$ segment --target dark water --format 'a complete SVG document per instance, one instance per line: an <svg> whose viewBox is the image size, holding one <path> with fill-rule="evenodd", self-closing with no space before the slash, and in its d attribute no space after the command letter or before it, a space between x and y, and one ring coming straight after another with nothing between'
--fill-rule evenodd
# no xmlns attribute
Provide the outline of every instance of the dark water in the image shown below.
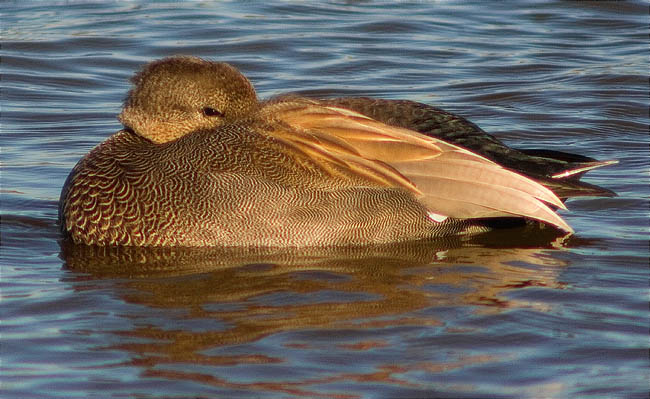
<svg viewBox="0 0 650 399"><path fill-rule="evenodd" d="M2 2L2 148L1 345L1 396L7 398L244 398L605 397L648 397L648 237L648 4L639 1L483 2L348 2L259 2L123 3L118 4ZM577 232L564 240L542 231L515 230L496 233L468 242L429 242L351 250L287 251L182 250L113 252L61 246L56 224L58 194L67 174L80 157L119 128L116 117L131 74L145 61L180 53L232 62L251 78L263 98L292 90L318 96L363 95L427 102L463 115L513 145L571 151L601 159L619 159L620 164L590 173L586 180L618 192L618 197L571 200L564 216Z"/></svg>

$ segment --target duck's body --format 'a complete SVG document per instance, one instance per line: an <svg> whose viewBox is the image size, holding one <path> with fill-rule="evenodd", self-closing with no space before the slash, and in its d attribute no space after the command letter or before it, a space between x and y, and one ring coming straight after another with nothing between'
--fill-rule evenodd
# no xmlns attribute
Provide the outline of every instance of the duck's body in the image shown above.
<svg viewBox="0 0 650 399"><path fill-rule="evenodd" d="M247 129L220 129L218 136L209 130L182 137L175 141L154 146L147 140L125 129L117 133L91 152L76 168L69 193L65 194L64 223L75 241L89 244L106 245L168 246L293 246L346 245L358 243L387 242L454 234L470 225L461 221L439 225L429 220L423 207L407 191L378 185L352 175L335 178L304 154L258 134L263 127L253 124ZM282 169L268 166L282 162Z"/></svg>
<svg viewBox="0 0 650 399"><path fill-rule="evenodd" d="M442 117L434 129L411 111L422 105L415 103L383 102L367 99L310 100L295 98L258 102L251 85L234 68L189 57L175 57L150 64L134 78L135 88L131 91L120 118L126 127L90 152L74 168L64 186L60 204L60 221L63 231L78 243L104 245L167 246L290 246L355 245L419 239L486 230L484 218L519 216L539 220L569 232L571 228L548 206L563 207L562 203L550 190L471 151L416 132L435 133L436 129L447 134L478 127L460 118L456 129L453 115L423 105L430 115Z"/></svg>

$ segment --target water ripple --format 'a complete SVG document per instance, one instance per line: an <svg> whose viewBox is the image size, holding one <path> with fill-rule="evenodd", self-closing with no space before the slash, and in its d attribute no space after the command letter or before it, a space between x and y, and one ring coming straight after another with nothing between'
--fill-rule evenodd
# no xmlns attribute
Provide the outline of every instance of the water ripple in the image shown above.
<svg viewBox="0 0 650 399"><path fill-rule="evenodd" d="M647 329L648 189L647 4L637 1L528 2L504 2L405 2L396 7L390 2L263 3L231 2L154 3L2 2L2 149L0 278L3 361L3 398L141 397L361 397L562 397L647 396ZM121 127L116 118L133 72L150 59L183 53L232 62L251 78L262 98L293 91L313 96L365 95L421 101L462 114L514 146L550 148L621 161L618 165L591 172L585 180L617 191L618 198L573 199L565 215L578 234L557 242L539 232L517 230L469 241L419 243L354 252L349 250L304 253L161 250L144 251L66 246L56 225L59 192L68 173L82 155Z"/></svg>

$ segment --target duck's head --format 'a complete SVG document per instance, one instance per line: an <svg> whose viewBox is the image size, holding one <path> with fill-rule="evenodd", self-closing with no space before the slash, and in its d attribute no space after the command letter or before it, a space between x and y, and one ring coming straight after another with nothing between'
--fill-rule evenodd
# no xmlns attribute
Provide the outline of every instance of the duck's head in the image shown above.
<svg viewBox="0 0 650 399"><path fill-rule="evenodd" d="M182 56L174 56L149 63L131 79L134 86L129 92L121 112L118 118L125 127L156 143L162 143L174 140L196 130L216 127L246 116L260 107L255 91L251 83L235 68L225 63L207 61L196 57Z"/></svg>

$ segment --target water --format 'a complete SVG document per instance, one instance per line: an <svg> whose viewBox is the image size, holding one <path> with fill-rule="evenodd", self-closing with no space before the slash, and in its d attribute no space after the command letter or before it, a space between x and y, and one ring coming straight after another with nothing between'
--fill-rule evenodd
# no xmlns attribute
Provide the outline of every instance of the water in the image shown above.
<svg viewBox="0 0 650 399"><path fill-rule="evenodd" d="M648 397L648 161L647 4L639 1L449 2L338 2L318 3L269 2L113 3L2 3L2 149L1 390L5 398L259 398L586 397ZM571 200L565 217L577 233L565 241L543 231L514 230L492 234L470 242L430 242L354 250L284 251L128 251L124 253L61 246L56 224L58 193L75 161L120 127L116 119L132 73L144 62L171 54L191 54L236 64L255 84L262 97L293 91L316 96L366 95L426 102L465 116L512 145L569 151L602 159L619 159L620 164L591 172L586 180L618 192L618 197Z"/></svg>

